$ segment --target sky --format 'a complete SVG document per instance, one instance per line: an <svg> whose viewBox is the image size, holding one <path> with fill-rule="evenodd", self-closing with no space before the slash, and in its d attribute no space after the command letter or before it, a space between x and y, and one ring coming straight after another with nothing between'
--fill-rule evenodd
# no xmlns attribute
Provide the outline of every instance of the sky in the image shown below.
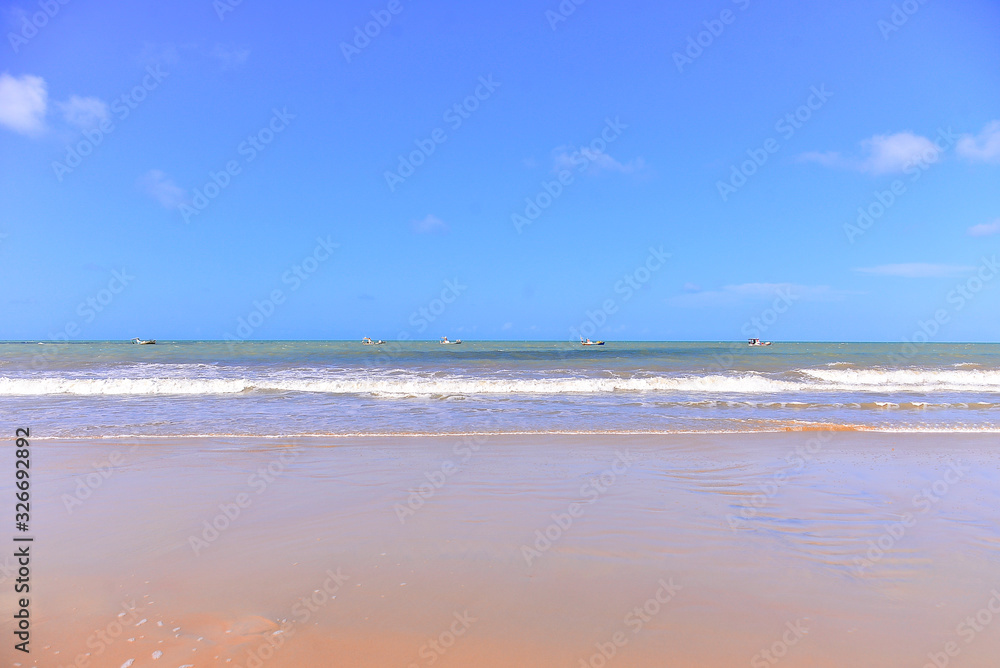
<svg viewBox="0 0 1000 668"><path fill-rule="evenodd" d="M997 2L722 0L688 2L525 0L493 4L396 0L264 3L251 0L84 2L74 0L0 3L0 340L203 339L437 339L568 340L582 334L609 340L728 340L903 341L919 336L938 341L1000 341L1000 138L1000 6Z"/></svg>

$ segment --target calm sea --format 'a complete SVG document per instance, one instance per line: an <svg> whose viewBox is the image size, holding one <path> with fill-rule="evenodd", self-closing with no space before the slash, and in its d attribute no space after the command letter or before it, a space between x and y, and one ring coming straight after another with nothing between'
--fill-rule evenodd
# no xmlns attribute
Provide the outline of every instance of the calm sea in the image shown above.
<svg viewBox="0 0 1000 668"><path fill-rule="evenodd" d="M1000 344L873 344L782 343L754 349L744 343L611 342L597 348L568 343L479 341L447 346L431 342L407 342L365 347L358 342L163 342L145 346L119 342L47 343L0 343L0 412L6 425L29 426L37 437L216 435L284 436L296 435L499 432L663 432L766 431L839 425L864 429L923 431L1000 431Z"/></svg>

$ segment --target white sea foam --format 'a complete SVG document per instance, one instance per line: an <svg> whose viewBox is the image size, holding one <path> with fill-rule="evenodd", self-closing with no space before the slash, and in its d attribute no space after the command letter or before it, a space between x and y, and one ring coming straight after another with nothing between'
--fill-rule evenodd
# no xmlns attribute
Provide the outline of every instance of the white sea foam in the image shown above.
<svg viewBox="0 0 1000 668"><path fill-rule="evenodd" d="M411 377L374 376L361 378L297 379L268 378L244 379L117 378L111 379L77 378L44 378L36 379L0 378L0 395L168 395L234 394L251 391L302 392L338 394L368 394L393 396L503 394L589 394L617 392L672 391L728 393L763 393L796 390L800 383L769 379L758 375L621 378L547 378L517 379L462 377Z"/></svg>
<svg viewBox="0 0 1000 668"><path fill-rule="evenodd" d="M800 372L807 377L825 382L834 389L854 390L863 391L870 389L882 390L890 388L906 391L971 391L994 392L1000 391L1000 370L914 369L885 369L870 368L866 369L807 369Z"/></svg>
<svg viewBox="0 0 1000 668"><path fill-rule="evenodd" d="M752 395L803 392L869 393L932 392L963 392L1000 393L1000 371L963 370L805 369L780 379L756 373L626 377L622 378L514 377L406 374L338 373L324 377L317 373L305 378L279 374L249 378L187 378L179 377L135 378L54 377L44 378L18 378L0 377L0 395L230 395L248 392L294 392L340 394L362 394L391 397L404 396L603 394L617 392L691 393Z"/></svg>

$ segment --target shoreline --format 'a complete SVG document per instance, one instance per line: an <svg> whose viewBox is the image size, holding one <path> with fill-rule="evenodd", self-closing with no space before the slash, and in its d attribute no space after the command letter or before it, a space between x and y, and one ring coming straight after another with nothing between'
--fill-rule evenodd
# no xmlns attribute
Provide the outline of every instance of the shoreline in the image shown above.
<svg viewBox="0 0 1000 668"><path fill-rule="evenodd" d="M32 440L53 443L63 441L92 441L105 443L120 440L162 441L192 439L222 439L263 440L295 439L302 440L316 439L421 438L441 438L475 436L539 436L675 436L776 434L826 432L921 435L950 435L1000 434L1000 427L988 429L974 428L943 428L887 427L863 425L836 425L825 423L814 425L770 429L740 430L596 430L492 431L420 432L373 432L329 433L255 434L215 433L191 434L137 434L102 436L37 436Z"/></svg>

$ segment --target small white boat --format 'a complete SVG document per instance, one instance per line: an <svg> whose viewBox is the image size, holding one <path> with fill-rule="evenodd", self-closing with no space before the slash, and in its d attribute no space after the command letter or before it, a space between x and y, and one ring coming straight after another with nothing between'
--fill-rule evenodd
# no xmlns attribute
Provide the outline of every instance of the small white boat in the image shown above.
<svg viewBox="0 0 1000 668"><path fill-rule="evenodd" d="M157 340L144 340L137 338L131 340L132 345L133 344L146 345L155 344Z"/></svg>
<svg viewBox="0 0 1000 668"><path fill-rule="evenodd" d="M459 339L453 341L449 340L445 335L439 343L443 345L454 345L461 344L463 340Z"/></svg>
<svg viewBox="0 0 1000 668"><path fill-rule="evenodd" d="M581 339L581 345L590 346L601 346L605 345L605 341L592 341L588 338L585 340Z"/></svg>
<svg viewBox="0 0 1000 668"><path fill-rule="evenodd" d="M361 341L363 345L382 345L386 342L382 340L374 341L368 337L364 337Z"/></svg>
<svg viewBox="0 0 1000 668"><path fill-rule="evenodd" d="M765 342L761 342L758 338L749 338L748 341L748 346L754 347L759 346L769 346L773 343L769 341Z"/></svg>

